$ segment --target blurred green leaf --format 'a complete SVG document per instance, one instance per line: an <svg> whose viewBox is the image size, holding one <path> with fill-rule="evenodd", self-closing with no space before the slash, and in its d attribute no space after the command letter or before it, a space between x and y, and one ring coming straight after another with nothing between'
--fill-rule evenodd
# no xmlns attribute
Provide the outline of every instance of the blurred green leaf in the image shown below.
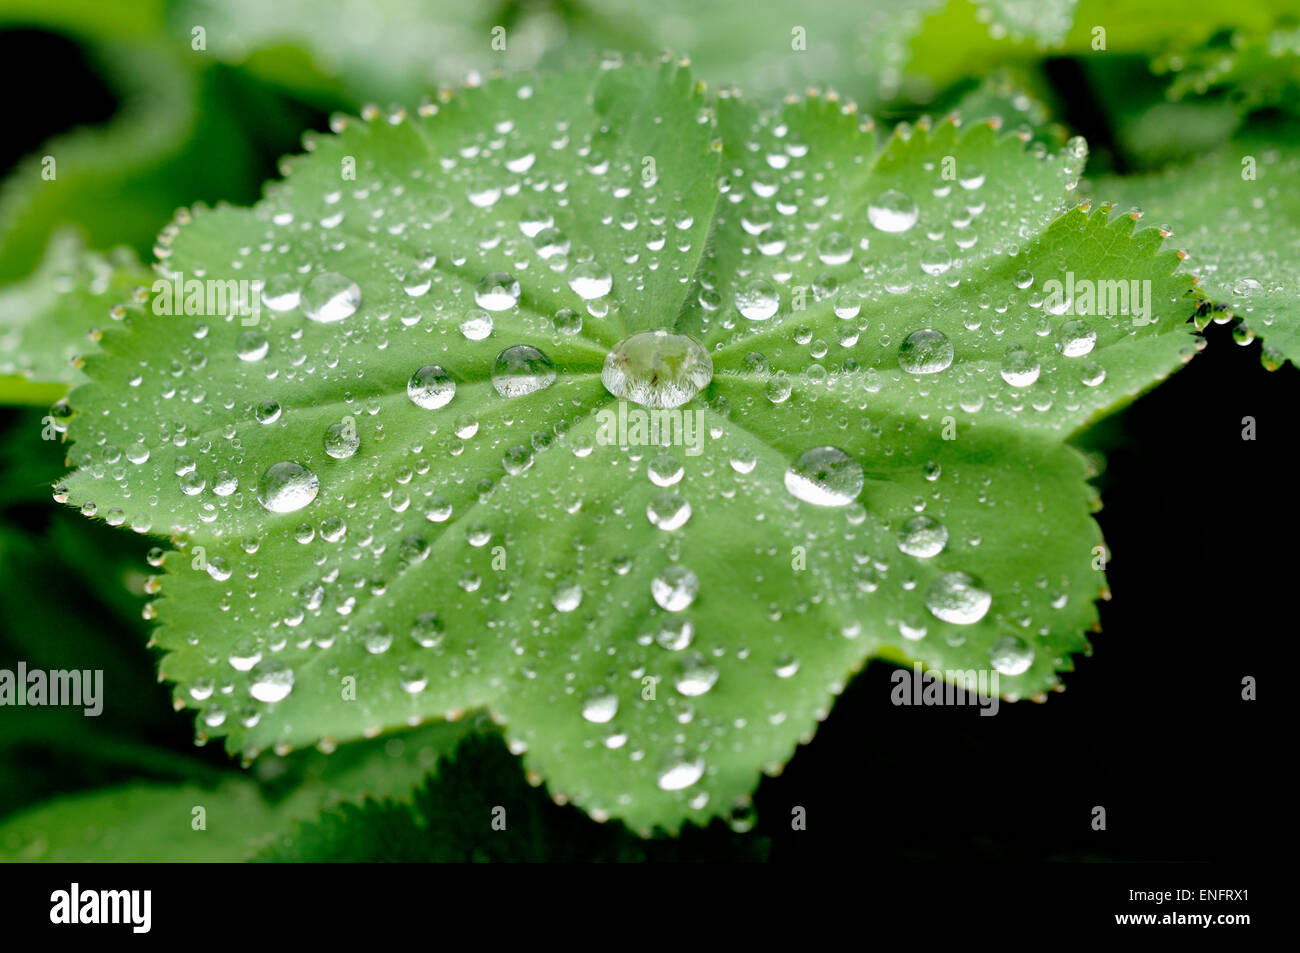
<svg viewBox="0 0 1300 953"><path fill-rule="evenodd" d="M0 861L99 862L230 861L244 859L298 822L343 799L395 796L409 797L415 784L476 725L473 719L458 723L440 723L375 740L342 747L331 755L305 751L284 759L265 757L255 764L253 778L229 775L213 784L135 784L59 798L0 822ZM195 829L198 807L204 808L205 829Z"/></svg>
<svg viewBox="0 0 1300 953"><path fill-rule="evenodd" d="M1219 317L1238 316L1244 321L1237 335L1244 344L1257 335L1264 338L1263 362L1271 368L1300 356L1300 276L1295 263L1300 260L1300 192L1294 185L1300 178L1300 127L1293 121L1258 121L1236 139L1202 160L1144 177L1103 177L1091 183L1095 195L1143 209L1151 221L1173 232L1174 240L1191 255L1186 267L1200 279L1199 288L1220 307Z"/></svg>
<svg viewBox="0 0 1300 953"><path fill-rule="evenodd" d="M618 822L597 825L573 807L560 807L525 781L518 762L495 736L471 736L422 784L411 801L375 800L343 804L303 823L264 847L255 860L285 862L634 862L651 861L730 862L763 860L768 846L762 837L736 835L719 822L706 829L687 828L679 838L640 839Z"/></svg>
<svg viewBox="0 0 1300 953"><path fill-rule="evenodd" d="M0 287L0 401L49 405L83 378L72 360L93 347L90 331L108 325L112 308L133 305L133 291L152 282L152 275L128 248L119 248L107 255L87 250L79 234L72 228L53 233L41 264L33 274L15 284ZM3 376L17 376L18 380L5 380Z"/></svg>

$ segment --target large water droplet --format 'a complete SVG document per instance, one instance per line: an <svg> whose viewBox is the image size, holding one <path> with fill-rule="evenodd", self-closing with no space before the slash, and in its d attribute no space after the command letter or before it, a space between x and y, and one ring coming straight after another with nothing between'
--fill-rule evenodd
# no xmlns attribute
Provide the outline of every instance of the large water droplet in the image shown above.
<svg viewBox="0 0 1300 953"><path fill-rule="evenodd" d="M982 588L976 579L963 572L949 572L938 578L927 591L924 600L927 607L934 616L942 621L960 625L969 625L978 622L984 617L991 605L991 594Z"/></svg>
<svg viewBox="0 0 1300 953"><path fill-rule="evenodd" d="M919 210L915 201L905 193L895 189L890 189L880 194L868 207L868 220L873 226L881 231L895 233L907 231L918 221Z"/></svg>
<svg viewBox="0 0 1300 953"><path fill-rule="evenodd" d="M863 488L865 480L861 465L847 454L835 447L823 446L806 450L785 473L785 488L799 500L821 506L845 506L857 498Z"/></svg>
<svg viewBox="0 0 1300 953"><path fill-rule="evenodd" d="M899 533L898 548L905 554L920 558L930 558L941 552L946 546L949 535L946 526L927 516L922 515L911 518L904 523Z"/></svg>
<svg viewBox="0 0 1300 953"><path fill-rule="evenodd" d="M681 612L692 604L699 592L699 578L690 570L677 564L665 568L652 579L651 590L655 602L664 609L671 612Z"/></svg>
<svg viewBox="0 0 1300 953"><path fill-rule="evenodd" d="M582 714L583 718L589 722L601 724L611 721L617 713L619 706L619 698L602 686L597 686L589 691L583 703Z"/></svg>
<svg viewBox="0 0 1300 953"><path fill-rule="evenodd" d="M750 281L735 293L735 306L742 316L753 321L767 320L777 313L780 303L779 295L776 290L767 280L755 279Z"/></svg>
<svg viewBox="0 0 1300 953"><path fill-rule="evenodd" d="M455 382L447 371L438 365L427 365L418 369L410 378L407 385L408 396L417 406L427 409L437 409L443 407L453 399L456 389Z"/></svg>
<svg viewBox="0 0 1300 953"><path fill-rule="evenodd" d="M675 749L666 756L657 779L658 787L664 791L675 791L684 789L698 782L705 770L705 765L702 759L689 757L683 750Z"/></svg>
<svg viewBox="0 0 1300 953"><path fill-rule="evenodd" d="M269 512L284 513L296 511L306 506L316 498L320 482L313 472L295 462L283 461L272 465L265 472L259 482L257 492L259 501Z"/></svg>
<svg viewBox="0 0 1300 953"><path fill-rule="evenodd" d="M602 297L610 292L612 285L612 277L609 271L594 262L585 262L577 265L570 271L569 284L571 289L586 301Z"/></svg>
<svg viewBox="0 0 1300 953"><path fill-rule="evenodd" d="M481 279L475 291L475 299L479 306L490 311L502 311L513 307L517 302L521 294L520 283L511 275L504 272L490 272Z"/></svg>
<svg viewBox="0 0 1300 953"><path fill-rule="evenodd" d="M1040 372L1040 364L1037 358L1025 347L1018 345L1011 345L1005 353L1000 371L1002 378L1012 387L1028 387L1038 380Z"/></svg>
<svg viewBox="0 0 1300 953"><path fill-rule="evenodd" d="M913 374L931 374L943 371L950 367L954 358L954 348L950 340L940 331L926 328L913 331L904 339L899 348L898 357L899 365L905 372Z"/></svg>
<svg viewBox="0 0 1300 953"><path fill-rule="evenodd" d="M1010 676L1020 675L1027 671L1033 662L1034 650L1017 636L1004 636L994 643L989 654L991 666L1000 674Z"/></svg>
<svg viewBox="0 0 1300 953"><path fill-rule="evenodd" d="M616 397L652 408L671 408L680 406L693 398L712 381L713 363L704 347L689 336L659 329L636 333L620 342L606 357L602 371L602 381L607 390Z"/></svg>
<svg viewBox="0 0 1300 953"><path fill-rule="evenodd" d="M308 318L319 323L331 323L343 320L355 313L361 302L361 289L351 278L332 272L323 272L313 277L301 294L301 309Z"/></svg>
<svg viewBox="0 0 1300 953"><path fill-rule="evenodd" d="M556 374L553 364L546 354L534 347L526 345L517 345L505 349L499 353L494 362L491 374L492 383L497 392L504 397L516 397L528 395L547 388L554 382Z"/></svg>
<svg viewBox="0 0 1300 953"><path fill-rule="evenodd" d="M292 669L284 662L274 659L265 659L254 666L251 673L252 677L249 688L249 694L258 701L269 703L279 702L288 696L293 688L294 678Z"/></svg>

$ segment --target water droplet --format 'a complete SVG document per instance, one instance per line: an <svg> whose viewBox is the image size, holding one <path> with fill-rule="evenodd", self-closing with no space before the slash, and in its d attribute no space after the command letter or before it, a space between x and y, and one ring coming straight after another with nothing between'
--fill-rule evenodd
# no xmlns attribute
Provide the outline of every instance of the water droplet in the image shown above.
<svg viewBox="0 0 1300 953"><path fill-rule="evenodd" d="M266 470L258 484L258 500L269 512L284 513L296 511L306 506L315 499L320 483L316 475L296 462L284 461L272 465Z"/></svg>
<svg viewBox="0 0 1300 953"><path fill-rule="evenodd" d="M675 688L680 694L690 697L700 696L709 692L716 683L719 677L718 669L698 653L693 653L682 660L674 682Z"/></svg>
<svg viewBox="0 0 1300 953"><path fill-rule="evenodd" d="M329 456L335 459L347 459L354 455L359 448L360 439L353 422L349 419L329 426L326 431L324 439L324 449Z"/></svg>
<svg viewBox="0 0 1300 953"><path fill-rule="evenodd" d="M674 565L665 568L652 579L651 590L655 602L664 609L671 612L682 612L693 603L699 592L699 579L691 570L681 566Z"/></svg>
<svg viewBox="0 0 1300 953"><path fill-rule="evenodd" d="M896 233L907 231L917 222L919 215L918 205L906 194L894 188L880 194L868 207L868 220L877 229L885 232Z"/></svg>
<svg viewBox="0 0 1300 953"><path fill-rule="evenodd" d="M456 389L456 384L447 371L438 365L427 365L418 369L410 378L407 385L407 393L412 402L425 409L437 409L446 405L453 399Z"/></svg>
<svg viewBox="0 0 1300 953"><path fill-rule="evenodd" d="M949 368L954 360L954 348L950 340L940 331L926 328L913 331L904 339L899 348L898 357L899 365L905 372L913 374L931 374L941 372Z"/></svg>
<svg viewBox="0 0 1300 953"><path fill-rule="evenodd" d="M947 544L949 536L947 529L943 524L927 516L920 515L906 521L899 532L898 547L901 552L919 558L930 558L941 552Z"/></svg>
<svg viewBox="0 0 1300 953"><path fill-rule="evenodd" d="M660 530L671 531L678 529L688 521L692 511L689 502L676 493L667 492L659 495L652 499L647 506L647 517L651 523Z"/></svg>
<svg viewBox="0 0 1300 953"><path fill-rule="evenodd" d="M1082 320L1066 320L1059 328L1056 341L1056 348L1064 357L1077 357L1085 355L1094 349L1097 333Z"/></svg>
<svg viewBox="0 0 1300 953"><path fill-rule="evenodd" d="M1014 387L1028 387L1038 380L1040 372L1040 364L1036 357L1025 347L1018 345L1012 345L1006 350L1002 363L1000 373L1005 382Z"/></svg>
<svg viewBox="0 0 1300 953"><path fill-rule="evenodd" d="M570 271L569 284L571 289L585 300L592 300L605 296L612 288L612 277L609 271L595 262L584 262L577 265Z"/></svg>
<svg viewBox="0 0 1300 953"><path fill-rule="evenodd" d="M767 320L777 313L780 303L779 295L774 287L764 279L755 279L750 281L735 293L735 306L743 317L754 321Z"/></svg>
<svg viewBox="0 0 1300 953"><path fill-rule="evenodd" d="M526 345L517 345L505 349L499 353L494 362L491 374L493 386L501 396L510 398L524 396L547 388L554 382L556 374L553 364L546 354L534 347Z"/></svg>
<svg viewBox="0 0 1300 953"><path fill-rule="evenodd" d="M471 310L460 324L461 333L466 339L474 341L482 340L489 336L493 329L493 320L490 314L481 310Z"/></svg>
<svg viewBox="0 0 1300 953"><path fill-rule="evenodd" d="M591 689L586 696L582 708L582 717L589 722L599 724L609 723L616 715L619 707L619 698L602 686L598 686Z"/></svg>
<svg viewBox="0 0 1300 953"><path fill-rule="evenodd" d="M698 782L705 770L705 765L702 759L692 758L680 749L673 749L665 758L657 779L658 787L664 791L675 791L684 789Z"/></svg>
<svg viewBox="0 0 1300 953"><path fill-rule="evenodd" d="M785 488L799 500L821 506L845 506L855 500L863 488L865 480L861 465L843 451L831 446L820 446L805 451L785 473Z"/></svg>
<svg viewBox="0 0 1300 953"><path fill-rule="evenodd" d="M355 313L360 304L362 295L360 287L351 278L332 272L322 272L311 279L301 295L301 309L309 319L321 323L331 323L343 320Z"/></svg>
<svg viewBox="0 0 1300 953"><path fill-rule="evenodd" d="M258 362L268 354L269 346L267 338L259 332L252 330L248 330L241 333L236 344L236 351L239 358L245 362Z"/></svg>
<svg viewBox="0 0 1300 953"><path fill-rule="evenodd" d="M616 397L650 408L674 408L689 401L711 382L713 373L712 361L704 347L689 336L659 329L636 333L620 342L606 357L602 371L602 381L607 390Z"/></svg>
<svg viewBox="0 0 1300 953"><path fill-rule="evenodd" d="M564 580L557 584L553 590L551 597L552 604L557 611L566 613L576 610L582 602L583 591L579 583L573 580Z"/></svg>
<svg viewBox="0 0 1300 953"><path fill-rule="evenodd" d="M267 703L279 702L288 696L292 690L294 682L294 674L287 664L275 659L265 659L254 666L251 672L252 678L249 688L249 694L256 700Z"/></svg>
<svg viewBox="0 0 1300 953"><path fill-rule="evenodd" d="M492 272L485 275L480 281L475 291L475 299L479 306L490 311L502 311L513 307L517 302L521 294L520 283L511 275L504 272Z"/></svg>
<svg viewBox="0 0 1300 953"><path fill-rule="evenodd" d="M1094 361L1091 361L1084 364L1080 373L1080 380L1086 386L1092 387L1100 384L1105 380L1106 374L1105 368L1100 364Z"/></svg>
<svg viewBox="0 0 1300 953"><path fill-rule="evenodd" d="M664 452L652 459L647 468L647 475L651 482L660 487L667 487L678 483L684 475L684 467L680 460L670 453Z"/></svg>
<svg viewBox="0 0 1300 953"><path fill-rule="evenodd" d="M924 600L926 606L933 615L942 621L960 625L969 625L978 622L984 617L991 605L991 594L982 588L976 579L964 572L950 572L939 577L927 590Z"/></svg>
<svg viewBox="0 0 1300 953"><path fill-rule="evenodd" d="M1001 675L1014 676L1022 674L1031 667L1034 657L1034 650L1017 636L1005 636L997 640L989 650L990 665Z"/></svg>

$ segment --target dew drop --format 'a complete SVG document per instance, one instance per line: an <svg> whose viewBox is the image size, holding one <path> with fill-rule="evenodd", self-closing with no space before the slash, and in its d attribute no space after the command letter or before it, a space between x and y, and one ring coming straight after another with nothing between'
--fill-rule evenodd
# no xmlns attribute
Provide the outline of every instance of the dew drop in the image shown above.
<svg viewBox="0 0 1300 953"><path fill-rule="evenodd" d="M712 381L713 365L710 357L702 345L689 336L658 329L634 334L620 342L606 357L602 371L602 383L613 396L650 408L674 408L689 401Z"/></svg>
<svg viewBox="0 0 1300 953"><path fill-rule="evenodd" d="M494 362L491 374L492 383L499 395L510 398L524 396L547 388L554 382L556 374L553 364L546 354L534 347L526 345L517 345L505 349L499 353Z"/></svg>
<svg viewBox="0 0 1300 953"><path fill-rule="evenodd" d="M456 389L455 382L447 371L438 365L427 365L418 369L410 378L407 385L407 393L412 402L423 409L437 409L446 405L453 399Z"/></svg>
<svg viewBox="0 0 1300 953"><path fill-rule="evenodd" d="M479 306L490 311L501 311L509 309L517 303L521 293L520 283L511 275L504 272L492 272L485 275L479 282L475 291L475 300Z"/></svg>
<svg viewBox="0 0 1300 953"><path fill-rule="evenodd" d="M361 302L361 290L357 283L348 277L332 272L323 272L312 278L302 293L301 302L302 311L310 319L319 323L334 323L345 319L355 313Z"/></svg>
<svg viewBox="0 0 1300 953"><path fill-rule="evenodd" d="M316 497L319 487L319 480L313 472L295 462L283 461L272 465L266 470L258 484L258 499L264 508L273 513L286 513L296 511L310 504Z"/></svg>
<svg viewBox="0 0 1300 953"><path fill-rule="evenodd" d="M788 492L799 500L819 506L845 506L857 498L863 488L865 480L861 464L836 447L822 446L806 450L785 473L785 485Z"/></svg>
<svg viewBox="0 0 1300 953"><path fill-rule="evenodd" d="M890 189L880 194L868 207L868 220L877 230L893 233L905 232L918 222L919 210L915 201L905 193L895 189Z"/></svg>
<svg viewBox="0 0 1300 953"><path fill-rule="evenodd" d="M978 622L984 617L991 605L991 595L971 576L962 572L950 572L939 577L927 590L924 600L926 606L933 615L942 621L960 625L969 625Z"/></svg>
<svg viewBox="0 0 1300 953"><path fill-rule="evenodd" d="M941 331L926 328L910 332L900 345L898 353L899 366L907 373L924 375L942 372L950 367L954 358L954 346Z"/></svg>

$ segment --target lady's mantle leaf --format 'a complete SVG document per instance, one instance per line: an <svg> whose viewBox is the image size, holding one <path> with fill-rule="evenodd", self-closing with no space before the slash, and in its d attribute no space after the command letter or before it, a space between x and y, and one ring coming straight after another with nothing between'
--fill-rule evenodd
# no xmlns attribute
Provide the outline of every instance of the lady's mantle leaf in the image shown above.
<svg viewBox="0 0 1300 953"><path fill-rule="evenodd" d="M178 539L156 607L163 673L235 752L344 739L482 707L492 711L528 767L597 818L619 815L641 831L742 810L761 769L777 771L828 712L845 681L871 656L998 675L1004 697L1040 696L1054 688L1094 622L1102 559L1081 457L1061 442L1081 425L1156 381L1192 353L1190 286L1154 230L1133 234L1133 219L1061 210L1083 164L1081 142L1054 158L984 124L963 132L951 123L893 138L877 157L871 128L842 103L813 98L766 117L728 96L713 111L684 70L667 63L488 83L415 116L381 114L318 141L258 207L189 216L165 236L174 279L258 283L260 315L132 316L86 367L92 382L75 392L68 501ZM647 408L612 398L601 378L607 361L628 362L638 400L684 399L708 376L679 333L703 342L714 376L696 398L659 414L673 445L647 447ZM1068 315L1099 281L1134 282L1133 315ZM631 332L668 331L619 346Z"/></svg>
<svg viewBox="0 0 1300 953"><path fill-rule="evenodd" d="M111 315L123 301L134 302L133 291L151 282L152 276L129 249L120 248L107 255L87 250L75 229L54 233L39 269L30 277L12 285L0 287L0 402L50 404L83 378L72 361L91 347L90 332L111 323Z"/></svg>
<svg viewBox="0 0 1300 953"><path fill-rule="evenodd" d="M1300 171L1300 140L1293 122L1271 124L1257 123L1217 152L1196 162L1144 177L1104 177L1093 183L1095 193L1132 203L1175 235L1191 254L1186 267L1200 279L1199 288L1214 302L1218 319L1242 318L1235 338L1246 345L1258 335L1265 340L1261 358L1269 369L1300 358L1300 231L1295 227L1300 214L1300 196L1294 186Z"/></svg>

